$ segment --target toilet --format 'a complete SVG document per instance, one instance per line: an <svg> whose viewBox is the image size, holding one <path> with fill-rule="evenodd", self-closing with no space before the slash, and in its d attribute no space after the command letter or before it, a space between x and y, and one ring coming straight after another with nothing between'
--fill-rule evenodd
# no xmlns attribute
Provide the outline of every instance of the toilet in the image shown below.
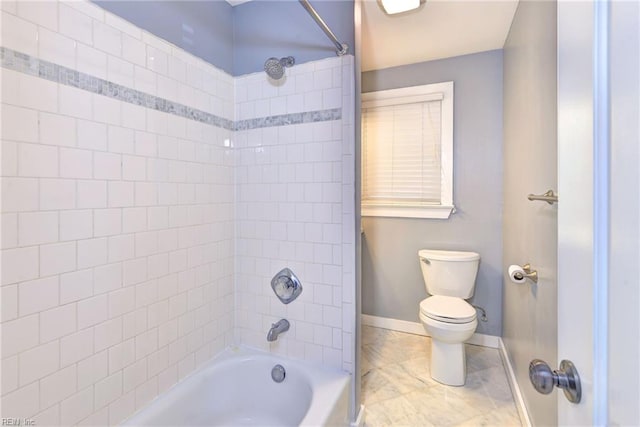
<svg viewBox="0 0 640 427"><path fill-rule="evenodd" d="M431 364L431 375L434 380L447 385L458 386L464 385L466 376L466 362L464 342L472 336L477 326L477 316L475 308L465 300L473 296L480 257L478 253L473 252L451 251L422 249L418 253L422 272L427 292L432 295L420 302L419 317L426 331L432 337Z"/></svg>

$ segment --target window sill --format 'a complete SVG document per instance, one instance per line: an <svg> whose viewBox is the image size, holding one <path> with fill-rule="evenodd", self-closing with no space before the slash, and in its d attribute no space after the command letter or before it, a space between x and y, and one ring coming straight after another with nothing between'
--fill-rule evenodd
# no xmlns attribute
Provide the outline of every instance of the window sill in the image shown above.
<svg viewBox="0 0 640 427"><path fill-rule="evenodd" d="M389 217L410 218L433 219L448 219L453 212L455 212L455 207L451 205L443 205L421 206L415 205L411 206L393 205L362 205L361 210L361 215L367 217Z"/></svg>

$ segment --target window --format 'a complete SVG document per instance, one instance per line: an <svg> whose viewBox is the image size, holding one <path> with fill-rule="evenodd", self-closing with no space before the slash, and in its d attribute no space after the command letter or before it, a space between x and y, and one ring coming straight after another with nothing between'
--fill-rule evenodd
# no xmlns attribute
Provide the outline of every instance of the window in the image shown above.
<svg viewBox="0 0 640 427"><path fill-rule="evenodd" d="M453 81L435 84L367 93L362 95L362 216L375 216L447 219L454 209L452 193L453 165Z"/></svg>

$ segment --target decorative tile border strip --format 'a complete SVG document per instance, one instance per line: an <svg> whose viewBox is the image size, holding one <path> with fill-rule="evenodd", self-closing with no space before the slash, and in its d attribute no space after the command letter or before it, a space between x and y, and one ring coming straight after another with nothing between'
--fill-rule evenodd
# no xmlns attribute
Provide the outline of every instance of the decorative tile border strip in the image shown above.
<svg viewBox="0 0 640 427"><path fill-rule="evenodd" d="M171 114L233 131L233 122L227 119L162 98L133 89L53 63L36 58L1 46L0 51L2 67L41 78L61 84L78 88L93 93L106 96L117 100Z"/></svg>
<svg viewBox="0 0 640 427"><path fill-rule="evenodd" d="M27 74L125 102L163 112L228 130L245 130L276 126L337 120L341 119L341 108L273 116L237 121L236 122L163 98L146 93L115 83L19 52L0 46L0 60L3 68Z"/></svg>
<svg viewBox="0 0 640 427"><path fill-rule="evenodd" d="M341 108L315 111L272 116L238 121L235 122L235 130L245 130L268 127L281 126L317 122L337 120L341 119Z"/></svg>

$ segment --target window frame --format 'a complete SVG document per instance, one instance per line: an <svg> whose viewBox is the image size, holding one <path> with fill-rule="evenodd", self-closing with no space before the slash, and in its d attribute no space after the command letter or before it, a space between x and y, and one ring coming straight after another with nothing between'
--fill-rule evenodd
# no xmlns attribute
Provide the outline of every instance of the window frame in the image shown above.
<svg viewBox="0 0 640 427"><path fill-rule="evenodd" d="M361 97L361 103L362 109L390 105L399 105L411 103L431 101L441 99L441 184L440 191L441 195L439 204L432 203L406 202L386 203L361 201L361 215L371 217L395 217L433 219L448 219L455 210L453 202L453 105L454 85L453 81L444 82L410 87L363 93ZM366 165L363 160L362 167L363 173Z"/></svg>

